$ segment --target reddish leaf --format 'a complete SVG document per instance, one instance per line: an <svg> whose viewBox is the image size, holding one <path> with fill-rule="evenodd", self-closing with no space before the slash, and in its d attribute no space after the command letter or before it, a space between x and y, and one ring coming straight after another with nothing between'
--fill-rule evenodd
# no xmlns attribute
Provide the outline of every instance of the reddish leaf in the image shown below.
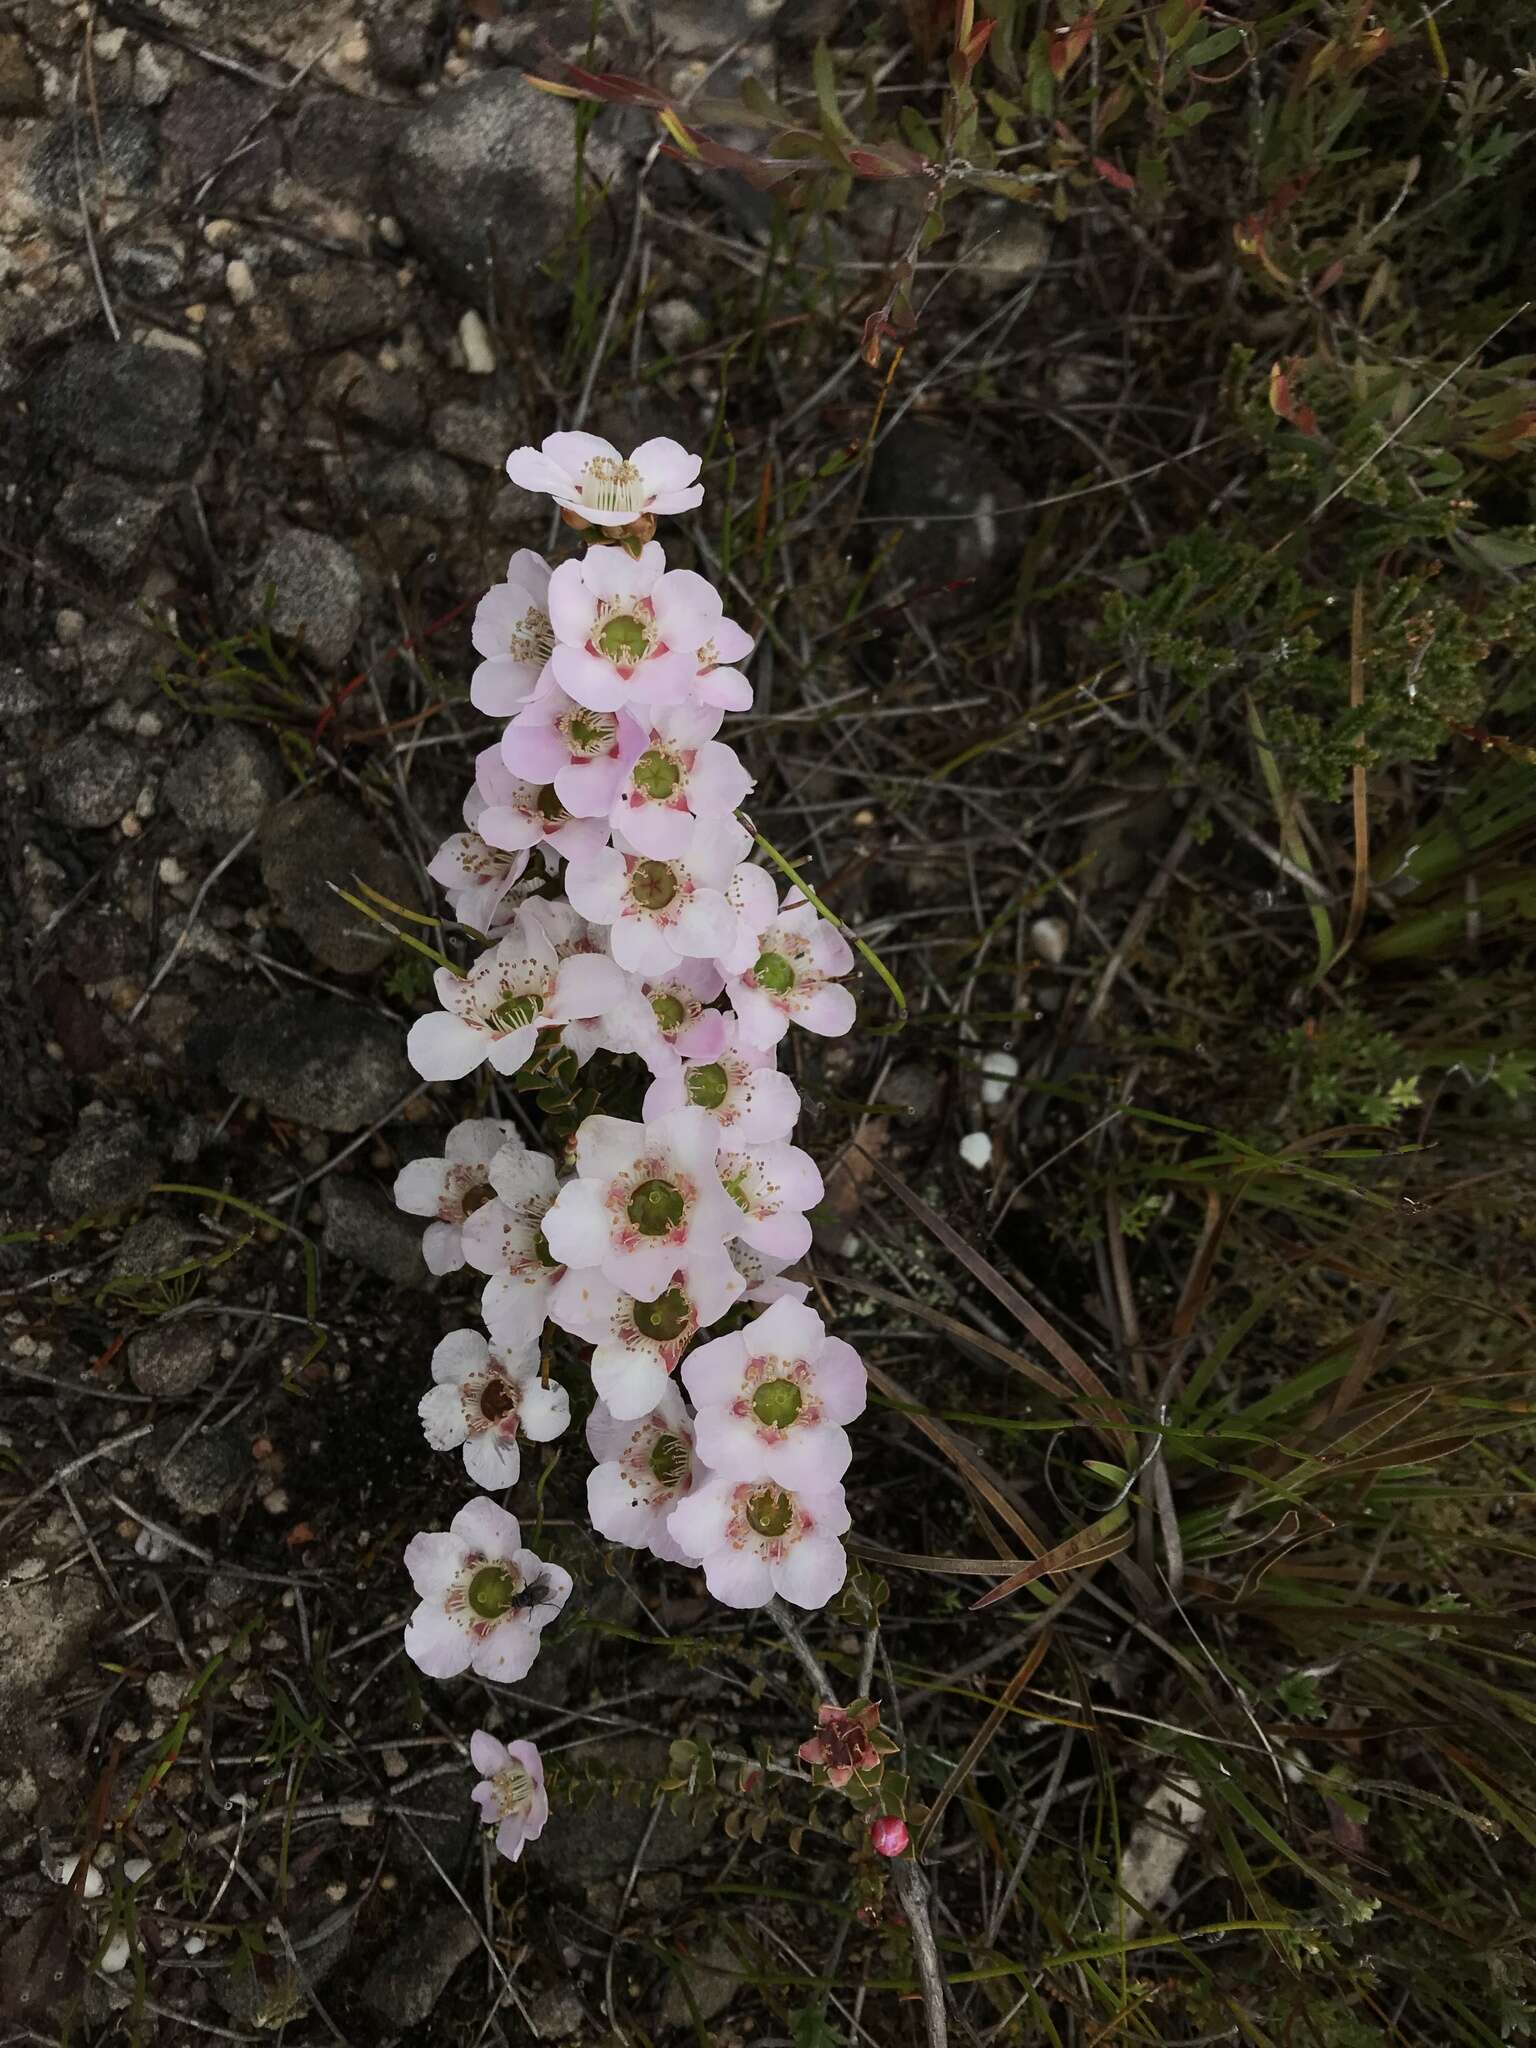
<svg viewBox="0 0 1536 2048"><path fill-rule="evenodd" d="M1271 366L1269 392L1270 408L1277 416L1291 424L1309 438L1318 438L1318 423L1314 410L1296 397L1291 376L1299 359L1291 357L1285 365L1278 360Z"/></svg>
<svg viewBox="0 0 1536 2048"><path fill-rule="evenodd" d="M1118 190L1131 191L1136 190L1136 181L1134 177L1107 159L1100 157L1096 157L1092 159L1094 168L1099 175Z"/></svg>
<svg viewBox="0 0 1536 2048"><path fill-rule="evenodd" d="M1056 80L1061 80L1082 55L1093 35L1094 25L1092 17L1085 15L1069 27L1058 28L1048 47L1047 58L1050 71Z"/></svg>

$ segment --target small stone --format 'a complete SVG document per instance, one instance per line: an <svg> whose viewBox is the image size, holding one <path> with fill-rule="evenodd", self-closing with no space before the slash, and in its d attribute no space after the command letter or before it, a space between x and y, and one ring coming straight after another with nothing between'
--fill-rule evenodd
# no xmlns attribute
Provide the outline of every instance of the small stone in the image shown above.
<svg viewBox="0 0 1536 2048"><path fill-rule="evenodd" d="M662 2004L661 2015L663 2025L684 2028L713 2021L727 2008L742 1987L747 1967L721 1931L709 1934L696 1949L678 1953Z"/></svg>
<svg viewBox="0 0 1536 2048"><path fill-rule="evenodd" d="M565 2041L580 2033L587 2025L587 2016L582 1997L572 1984L564 1983L552 1986L533 1996L528 2009L533 2034L539 2041Z"/></svg>
<svg viewBox="0 0 1536 2048"><path fill-rule="evenodd" d="M965 284L989 294L1015 290L1047 265L1053 242L1048 220L1005 197L982 197L967 212L967 232L958 274Z"/></svg>
<svg viewBox="0 0 1536 2048"><path fill-rule="evenodd" d="M399 223L392 215L382 214L377 221L377 231L380 238L389 248L399 251L405 247L405 238Z"/></svg>
<svg viewBox="0 0 1536 2048"><path fill-rule="evenodd" d="M381 1120L410 1087L414 1076L403 1054L403 1035L395 1022L337 998L306 993L279 996L244 1016L218 1058L218 1075L228 1089L254 1099L267 1113L297 1124L348 1135Z"/></svg>
<svg viewBox="0 0 1536 2048"><path fill-rule="evenodd" d="M503 410L495 405L466 400L447 400L431 414L430 431L434 446L444 453L496 473L502 472L508 451L512 444L512 430Z"/></svg>
<svg viewBox="0 0 1536 2048"><path fill-rule="evenodd" d="M50 817L72 828L103 829L118 822L133 804L143 778L143 763L135 751L108 733L88 730L45 757L41 767L43 805Z"/></svg>
<svg viewBox="0 0 1536 2048"><path fill-rule="evenodd" d="M275 105L275 95L231 78L200 75L170 93L161 118L161 138L170 156L178 187L190 187L198 205L210 213L222 212L258 198L282 168L282 154L275 122L263 118Z"/></svg>
<svg viewBox="0 0 1536 2048"><path fill-rule="evenodd" d="M138 1391L157 1398L181 1398L193 1392L209 1378L218 1360L220 1339L214 1318L184 1316L171 1320L162 1319L137 1334L128 1345L128 1371Z"/></svg>
<svg viewBox="0 0 1536 2048"><path fill-rule="evenodd" d="M248 1473L250 1461L244 1435L235 1427L199 1429L161 1462L158 1482L166 1495L185 1515L204 1516L222 1512ZM172 1425L172 1443L185 1425L177 1422Z"/></svg>
<svg viewBox="0 0 1536 2048"><path fill-rule="evenodd" d="M287 780L274 746L251 728L232 720L220 720L174 767L165 782L165 796L171 808L188 829L220 846L230 846L258 826L284 792Z"/></svg>
<svg viewBox="0 0 1536 2048"><path fill-rule="evenodd" d="M656 301L648 310L648 316L663 347L670 353L679 354L698 346L708 339L710 330L706 315L691 301L677 295Z"/></svg>
<svg viewBox="0 0 1536 2048"><path fill-rule="evenodd" d="M103 104L94 114L83 111L78 112L49 122L30 157L26 172L33 192L42 204L78 219L82 188L88 201L97 202L111 193L141 194L154 185L159 154L156 124L150 115L132 106Z"/></svg>
<svg viewBox="0 0 1536 2048"><path fill-rule="evenodd" d="M371 206L383 198L384 174L390 151L412 118L411 110L375 96L324 93L308 98L285 124L288 154L293 177L314 189L332 211L340 197Z"/></svg>
<svg viewBox="0 0 1536 2048"><path fill-rule="evenodd" d="M81 708L94 708L119 697L133 704L158 689L155 667L166 660L170 644L160 635L137 623L104 621L86 626L76 638L79 649L76 697Z"/></svg>
<svg viewBox="0 0 1536 2048"><path fill-rule="evenodd" d="M54 511L53 532L111 582L121 582L140 567L152 541L163 507L158 497L136 490L118 477L90 473L69 483Z"/></svg>
<svg viewBox="0 0 1536 2048"><path fill-rule="evenodd" d="M403 1286L421 1286L428 1277L421 1249L422 1231L420 1222L401 1214L381 1189L333 1173L321 1185L325 1248L334 1256L349 1259L385 1280Z"/></svg>
<svg viewBox="0 0 1536 2048"><path fill-rule="evenodd" d="M112 1278L141 1278L172 1271L186 1263L193 1240L192 1234L185 1226L166 1216L154 1215L141 1218L126 1231L117 1249L110 1271Z"/></svg>
<svg viewBox="0 0 1536 2048"><path fill-rule="evenodd" d="M369 24L374 70L386 82L408 88L420 84L428 75L440 29L437 5L423 5L421 0L385 0Z"/></svg>
<svg viewBox="0 0 1536 2048"><path fill-rule="evenodd" d="M280 808L261 833L260 855L263 879L285 921L293 926L318 962L342 974L367 974L391 954L393 942L389 934L336 894L331 882L355 892L359 880L395 901L409 903L415 892L414 876L404 861L384 845L370 823L340 798L323 791Z"/></svg>
<svg viewBox="0 0 1536 2048"><path fill-rule="evenodd" d="M432 1907L418 1920L399 1929L362 1987L362 2000L395 2031L420 2024L429 2017L455 1973L480 1945L477 1923L455 1906Z"/></svg>
<svg viewBox="0 0 1536 2048"><path fill-rule="evenodd" d="M340 664L354 642L361 622L363 585L360 568L350 551L332 537L291 526L274 536L257 560L248 583L246 605L254 619L266 617L275 632L287 638L299 638L322 667ZM267 586L274 590L271 611L263 612Z"/></svg>
<svg viewBox="0 0 1536 2048"><path fill-rule="evenodd" d="M204 371L201 362L179 350L88 338L77 341L42 370L35 385L34 414L43 437L67 444L101 467L150 478L173 476L189 466L201 443L204 408Z"/></svg>
<svg viewBox="0 0 1536 2048"><path fill-rule="evenodd" d="M112 250L113 269L117 278L131 295L142 300L152 300L166 297L175 290L181 279L182 259L179 249L158 244L122 244Z"/></svg>
<svg viewBox="0 0 1536 2048"><path fill-rule="evenodd" d="M885 559L885 572L893 581L924 590L923 607L928 616L947 620L984 607L1004 583L1021 555L1028 531L1017 516L1005 516L1024 494L1004 470L958 432L928 422L903 422L879 445L872 465L864 512L879 522L876 533L883 544L900 532ZM929 589L936 581L963 586L940 594ZM942 576L935 573L935 549L942 554Z"/></svg>
<svg viewBox="0 0 1536 2048"><path fill-rule="evenodd" d="M18 33L0 34L0 116L23 116L41 112L44 104L38 79L27 54L23 39Z"/></svg>
<svg viewBox="0 0 1536 2048"><path fill-rule="evenodd" d="M113 63L121 54L126 41L127 31L122 26L105 30L97 30L92 37L92 53L95 58L106 63Z"/></svg>
<svg viewBox="0 0 1536 2048"><path fill-rule="evenodd" d="M336 264L291 280L287 294L296 333L304 348L329 349L385 335L400 325L403 308L398 290L391 279L360 266Z"/></svg>
<svg viewBox="0 0 1536 2048"><path fill-rule="evenodd" d="M138 48L133 61L133 97L139 105L149 107L161 105L171 92L177 77L175 53L151 42L145 42Z"/></svg>
<svg viewBox="0 0 1536 2048"><path fill-rule="evenodd" d="M1060 965L1066 957L1071 937L1070 926L1061 917L1049 916L1034 920L1029 927L1030 945L1038 957L1050 965Z"/></svg>
<svg viewBox="0 0 1536 2048"><path fill-rule="evenodd" d="M123 1209L141 1200L160 1177L161 1159L144 1123L131 1117L82 1117L72 1140L52 1165L48 1177L49 1194L57 1211L70 1220Z"/></svg>
<svg viewBox="0 0 1536 2048"><path fill-rule="evenodd" d="M319 407L340 412L344 418L362 422L400 440L412 440L419 433L426 411L418 379L406 369L386 370L357 352L347 351L327 361L316 382L315 399Z"/></svg>
<svg viewBox="0 0 1536 2048"><path fill-rule="evenodd" d="M496 367L496 358L489 331L483 318L476 310L470 309L463 314L459 324L458 335L466 370L473 375L492 375Z"/></svg>
<svg viewBox="0 0 1536 2048"><path fill-rule="evenodd" d="M959 1145L959 1155L966 1165L976 1171L983 1171L991 1164L994 1150L992 1137L986 1132L970 1132L962 1138Z"/></svg>
<svg viewBox="0 0 1536 2048"><path fill-rule="evenodd" d="M1019 1074L1019 1063L1016 1056L1004 1050L994 1050L983 1054L980 1064L983 1077L980 1090L983 1106L996 1107L1006 1099L1012 1082Z"/></svg>
<svg viewBox="0 0 1536 2048"><path fill-rule="evenodd" d="M0 723L22 720L35 716L48 708L53 699L43 684L19 666L0 664Z"/></svg>
<svg viewBox="0 0 1536 2048"><path fill-rule="evenodd" d="M237 306L243 306L252 302L257 294L255 282L249 263L239 257L229 261L225 270L225 288L230 301Z"/></svg>
<svg viewBox="0 0 1536 2048"><path fill-rule="evenodd" d="M376 466L363 482L368 503L376 512L402 514L435 525L460 528L469 517L473 500L468 479L452 460L425 450L412 450L388 458Z"/></svg>

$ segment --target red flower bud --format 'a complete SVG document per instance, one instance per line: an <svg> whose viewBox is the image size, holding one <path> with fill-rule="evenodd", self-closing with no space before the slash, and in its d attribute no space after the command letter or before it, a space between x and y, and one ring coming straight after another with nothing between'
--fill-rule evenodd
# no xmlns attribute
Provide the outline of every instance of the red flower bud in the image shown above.
<svg viewBox="0 0 1536 2048"><path fill-rule="evenodd" d="M905 1822L897 1815L881 1815L871 1823L869 1831L871 1844L878 1854L890 1858L898 1857L908 1848L909 1832Z"/></svg>

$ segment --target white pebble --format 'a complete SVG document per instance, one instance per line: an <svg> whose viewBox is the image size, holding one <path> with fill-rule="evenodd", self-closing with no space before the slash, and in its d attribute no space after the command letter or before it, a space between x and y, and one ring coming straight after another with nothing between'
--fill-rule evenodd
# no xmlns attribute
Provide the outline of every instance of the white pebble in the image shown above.
<svg viewBox="0 0 1536 2048"><path fill-rule="evenodd" d="M183 1952L189 1956L195 1956L203 1953L207 1946L206 1938L201 1935L195 1933L188 1936L183 1944Z"/></svg>
<svg viewBox="0 0 1536 2048"><path fill-rule="evenodd" d="M108 63L114 62L121 55L126 39L127 31L123 26L104 31L97 31L92 38L92 53L94 57Z"/></svg>
<svg viewBox="0 0 1536 2048"><path fill-rule="evenodd" d="M994 1148L991 1136L984 1132L972 1132L963 1137L959 1146L960 1157L965 1164L977 1171L985 1170L992 1162Z"/></svg>
<svg viewBox="0 0 1536 2048"><path fill-rule="evenodd" d="M45 1873L60 1885L68 1886L74 1878L81 1860L78 1854L71 1854L51 1868L45 1866ZM105 1888L105 1882L100 1871L92 1865L87 1867L84 1883L84 1897L89 1900L100 1896Z"/></svg>
<svg viewBox="0 0 1536 2048"><path fill-rule="evenodd" d="M187 881L187 873L178 859L173 854L162 858L158 865L158 873L161 883L169 887L177 886Z"/></svg>
<svg viewBox="0 0 1536 2048"><path fill-rule="evenodd" d="M127 1859L123 1866L123 1876L128 1883L136 1883L151 1871L153 1866L149 1859L141 1857Z"/></svg>
<svg viewBox="0 0 1536 2048"><path fill-rule="evenodd" d="M1029 938L1036 955L1050 965L1059 965L1065 958L1070 940L1070 928L1065 920L1059 917L1042 917L1032 923L1029 930Z"/></svg>
<svg viewBox="0 0 1536 2048"><path fill-rule="evenodd" d="M1009 1085L1019 1074L1019 1062L1013 1054L1000 1050L985 1053L980 1063L983 1079L981 1086L981 1099L984 1105L994 1107L1002 1103L1009 1092Z"/></svg>
<svg viewBox="0 0 1536 2048"><path fill-rule="evenodd" d="M404 233L397 219L391 215L381 215L377 222L377 231L380 238L387 246L397 250L404 248L405 244Z"/></svg>
<svg viewBox="0 0 1536 2048"><path fill-rule="evenodd" d="M250 304L256 297L256 286L250 266L244 259L234 258L227 264L225 272L225 284L227 293L232 303L238 306Z"/></svg>
<svg viewBox="0 0 1536 2048"><path fill-rule="evenodd" d="M103 1973L114 1974L121 1971L128 1963L131 1953L131 1947L126 1934L119 1930L111 1936L100 1958L99 1967Z"/></svg>
<svg viewBox="0 0 1536 2048"><path fill-rule="evenodd" d="M466 369L470 374L483 376L492 374L496 367L496 359L489 332L483 319L477 311L470 309L464 313L459 323L458 334Z"/></svg>

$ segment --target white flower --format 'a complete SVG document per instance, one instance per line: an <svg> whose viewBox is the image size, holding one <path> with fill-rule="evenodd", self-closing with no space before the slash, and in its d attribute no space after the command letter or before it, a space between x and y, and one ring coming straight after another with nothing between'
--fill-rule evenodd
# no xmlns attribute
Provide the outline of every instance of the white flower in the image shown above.
<svg viewBox="0 0 1536 2048"><path fill-rule="evenodd" d="M567 695L592 711L614 711L637 700L653 705L682 702L698 672L694 652L708 624L694 589L709 587L689 572L667 572L661 545L649 541L636 557L617 547L593 547L583 559L563 562L551 578L549 602L556 643L549 662L553 679Z"/></svg>
<svg viewBox="0 0 1536 2048"><path fill-rule="evenodd" d="M556 1170L552 1160L513 1144L500 1150L487 1168L496 1197L477 1209L463 1228L463 1251L468 1264L489 1277L482 1294L481 1313L496 1343L519 1347L538 1342L546 1316L549 1293L565 1269L551 1256L543 1231L544 1219L559 1190Z"/></svg>
<svg viewBox="0 0 1536 2048"><path fill-rule="evenodd" d="M528 867L530 855L527 849L492 848L475 829L451 835L437 850L427 868L428 875L447 891L452 918L476 931L488 933L495 927L509 893Z"/></svg>
<svg viewBox="0 0 1536 2048"><path fill-rule="evenodd" d="M693 702L736 713L752 709L753 687L736 665L751 653L754 642L738 623L723 616L722 602L718 592L705 579L687 570L672 573L690 580L676 589L677 598L689 606L691 650L696 666L687 694ZM694 621L704 628L694 638ZM682 644L681 638L675 633L676 644Z"/></svg>
<svg viewBox="0 0 1536 2048"><path fill-rule="evenodd" d="M471 677L470 696L476 709L493 716L506 716L518 710L535 689L546 666L554 640L546 601L551 568L539 555L525 548L511 555L505 582L491 587L477 606L471 637L476 651L485 657Z"/></svg>
<svg viewBox="0 0 1536 2048"><path fill-rule="evenodd" d="M783 1487L764 1474L742 1479L713 1477L697 1487L672 1510L668 1530L686 1552L700 1559L710 1594L733 1608L759 1608L777 1594L803 1608L820 1608L838 1592L846 1577L846 1557L839 1539L848 1530L851 1520L840 1485L816 1492L799 1492Z"/></svg>
<svg viewBox="0 0 1536 2048"><path fill-rule="evenodd" d="M541 1384L536 1344L515 1355L493 1349L478 1332L463 1328L444 1337L434 1351L431 1366L434 1385L422 1399L418 1410L429 1445L438 1451L462 1447L467 1475L480 1487L498 1490L515 1484L520 1472L519 1434L534 1442L552 1441L569 1423L569 1396L559 1383Z"/></svg>
<svg viewBox="0 0 1536 2048"><path fill-rule="evenodd" d="M465 1262L461 1233L467 1217L493 1197L488 1168L501 1147L518 1144L514 1126L500 1119L471 1119L457 1124L446 1137L443 1157L416 1159L402 1168L394 1183L394 1204L408 1214L433 1218L423 1235L422 1250L429 1272L439 1275L459 1270Z"/></svg>
<svg viewBox="0 0 1536 2048"><path fill-rule="evenodd" d="M541 1630L560 1613L573 1588L569 1573L522 1547L518 1520L485 1497L468 1502L455 1516L448 1531L418 1532L407 1547L404 1560L419 1600L403 1636L407 1653L428 1677L454 1677L469 1668L491 1679L514 1683L526 1675L539 1651Z"/></svg>
<svg viewBox="0 0 1536 2048"><path fill-rule="evenodd" d="M570 900L589 921L609 927L609 943L615 961L629 972L651 976L664 974L688 958L712 959L734 945L738 921L725 894L746 835L732 818L711 818L698 822L687 855L664 859L641 856L626 844L572 857L565 882Z"/></svg>
<svg viewBox="0 0 1536 2048"><path fill-rule="evenodd" d="M549 493L561 507L596 525L623 527L645 514L661 515L691 510L701 502L704 490L696 481L703 462L672 440L661 436L642 443L626 458L609 441L585 432L559 432L546 437L539 449L526 446L514 450L505 464L511 480L525 489Z"/></svg>
<svg viewBox="0 0 1536 2048"><path fill-rule="evenodd" d="M835 984L853 968L853 954L844 937L793 891L776 918L758 937L759 954L751 966L743 971L727 969L727 995L751 1042L763 1045L777 1045L792 1021L819 1035L841 1036L851 1028L857 1010L851 993Z"/></svg>
<svg viewBox="0 0 1536 2048"><path fill-rule="evenodd" d="M684 1057L706 1060L714 1057L724 1047L728 1016L707 1006L723 991L723 977L712 962L692 958L679 963L671 972L652 978L632 978L626 996L613 1015L614 1050L637 1053L655 1075L675 1071Z"/></svg>
<svg viewBox="0 0 1536 2048"><path fill-rule="evenodd" d="M573 1268L600 1268L606 1278L643 1301L654 1301L682 1270L695 1285L725 1284L730 1268L723 1241L738 1232L741 1220L717 1175L718 1129L703 1111L690 1106L644 1125L602 1115L588 1117L578 1131L575 1148L576 1180L565 1185L544 1219L545 1235L552 1255Z"/></svg>
<svg viewBox="0 0 1536 2048"><path fill-rule="evenodd" d="M811 1242L811 1227L803 1212L821 1200L824 1188L818 1168L807 1153L791 1144L775 1143L722 1150L717 1157L717 1170L724 1187L740 1211L735 1232L754 1248L775 1258L792 1261L804 1255Z"/></svg>
<svg viewBox="0 0 1536 2048"><path fill-rule="evenodd" d="M498 1073L518 1072L534 1051L540 1029L599 1014L619 1003L625 991L624 977L611 959L597 953L578 953L560 961L543 930L521 910L505 938L481 955L465 977L445 968L437 970L433 982L443 1010L413 1022L407 1041L407 1054L416 1071L428 1080L461 1079L487 1059Z"/></svg>
<svg viewBox="0 0 1536 2048"><path fill-rule="evenodd" d="M500 1855L516 1863L527 1843L540 1837L550 1815L542 1760L536 1745L525 1740L504 1745L486 1731L475 1730L470 1741L471 1761L482 1777L470 1792L485 1824L496 1827L496 1846Z"/></svg>
<svg viewBox="0 0 1536 2048"><path fill-rule="evenodd" d="M592 854L607 844L609 834L606 818L576 817L568 811L552 784L538 785L513 775L504 763L498 746L483 750L476 758L476 788L484 801L473 826L490 847L514 853L536 847L567 858Z"/></svg>
<svg viewBox="0 0 1536 2048"><path fill-rule="evenodd" d="M549 1300L549 1318L559 1327L595 1347L589 1367L594 1388L612 1414L623 1421L648 1414L662 1399L680 1360L698 1330L716 1322L742 1293L745 1283L730 1261L722 1265L710 1264L694 1277L681 1270L674 1271L665 1287L651 1300L641 1300L594 1269L569 1270L557 1284Z"/></svg>
<svg viewBox="0 0 1536 2048"><path fill-rule="evenodd" d="M511 775L539 787L552 786L559 803L575 818L607 819L626 769L644 748L644 729L621 711L587 709L553 682L531 699L504 730L500 747L502 762Z"/></svg>
<svg viewBox="0 0 1536 2048"><path fill-rule="evenodd" d="M695 1479L694 1438L685 1407L674 1385L667 1381L653 1409L639 1417L619 1418L599 1399L586 1425L587 1445L599 1462L588 1477L588 1511L595 1531L608 1539L634 1549L644 1548L663 1561L692 1564L698 1562L678 1545L666 1526L673 1507L690 1491Z"/></svg>
<svg viewBox="0 0 1536 2048"><path fill-rule="evenodd" d="M788 1076L777 1070L775 1053L747 1042L736 1017L722 1019L721 1043L706 1057L691 1057L658 1070L643 1101L647 1120L691 1103L704 1109L732 1142L765 1143L788 1138L800 1114L800 1096Z"/></svg>
<svg viewBox="0 0 1536 2048"><path fill-rule="evenodd" d="M718 1476L749 1477L763 1475L793 1489L821 1494L841 1481L852 1456L845 1425L863 1412L867 1395L866 1374L853 1347L827 1334L821 1317L810 1308L783 1298L744 1328L695 1347L683 1362L681 1375L697 1410L695 1430L701 1460Z"/></svg>
<svg viewBox="0 0 1536 2048"><path fill-rule="evenodd" d="M745 1287L744 1300L767 1306L785 1297L801 1303L808 1299L810 1289L806 1283L782 1278L785 1268L795 1261L769 1257L738 1237L728 1244L727 1249L734 1268L743 1280Z"/></svg>
<svg viewBox="0 0 1536 2048"><path fill-rule="evenodd" d="M694 841L697 820L728 818L755 785L733 749L712 737L721 719L718 710L687 704L649 712L641 725L642 743L630 756L627 771L616 781L609 823L642 855L662 859L688 853Z"/></svg>

